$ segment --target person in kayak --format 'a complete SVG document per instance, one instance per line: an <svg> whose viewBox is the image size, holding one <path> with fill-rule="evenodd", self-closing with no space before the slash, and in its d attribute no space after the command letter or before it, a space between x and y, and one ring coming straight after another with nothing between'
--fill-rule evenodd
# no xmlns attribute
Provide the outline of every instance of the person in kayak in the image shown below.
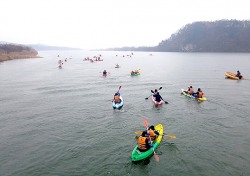
<svg viewBox="0 0 250 176"><path fill-rule="evenodd" d="M105 69L103 72L103 75L107 75L107 71Z"/></svg>
<svg viewBox="0 0 250 176"><path fill-rule="evenodd" d="M189 94L192 95L194 94L194 90L192 86L188 87L188 89L189 90L185 91L184 92Z"/></svg>
<svg viewBox="0 0 250 176"><path fill-rule="evenodd" d="M236 76L237 78L238 76L240 80L242 78L242 76L239 70L238 69Z"/></svg>
<svg viewBox="0 0 250 176"><path fill-rule="evenodd" d="M192 95L195 96L197 98L203 98L204 93L202 91L199 87L197 91L197 92Z"/></svg>
<svg viewBox="0 0 250 176"><path fill-rule="evenodd" d="M159 134L159 132L154 129L156 128L152 125L148 128L147 132L148 138L150 137L152 141L153 142Z"/></svg>
<svg viewBox="0 0 250 176"><path fill-rule="evenodd" d="M155 101L160 102L162 101L160 100L164 101L160 95L158 91L157 92L157 93L153 95L155 99Z"/></svg>
<svg viewBox="0 0 250 176"><path fill-rule="evenodd" d="M148 148L149 150L151 146L150 142L146 136L147 132L145 131L143 131L141 135L138 139L138 150L142 152L144 152L148 150Z"/></svg>
<svg viewBox="0 0 250 176"><path fill-rule="evenodd" d="M121 102L120 95L119 93L115 93L113 101L116 103L120 103Z"/></svg>

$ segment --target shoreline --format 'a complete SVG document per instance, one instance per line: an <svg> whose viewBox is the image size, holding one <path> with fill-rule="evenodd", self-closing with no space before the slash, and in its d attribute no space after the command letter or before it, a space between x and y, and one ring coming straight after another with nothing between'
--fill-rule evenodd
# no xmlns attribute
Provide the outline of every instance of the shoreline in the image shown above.
<svg viewBox="0 0 250 176"><path fill-rule="evenodd" d="M0 62L8 61L10 60L23 59L27 59L31 58L29 59L36 58L42 58L41 56L33 54L23 54L17 53L5 54L1 54L0 52Z"/></svg>

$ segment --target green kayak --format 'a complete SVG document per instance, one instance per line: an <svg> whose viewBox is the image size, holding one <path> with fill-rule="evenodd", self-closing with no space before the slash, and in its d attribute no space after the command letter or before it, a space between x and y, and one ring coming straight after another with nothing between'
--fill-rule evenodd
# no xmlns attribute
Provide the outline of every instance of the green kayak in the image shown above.
<svg viewBox="0 0 250 176"><path fill-rule="evenodd" d="M147 158L152 155L153 155L154 151L159 145L162 139L163 135L163 128L162 124L157 124L159 125L155 126L155 131L156 129L159 133L160 134L153 143L153 148L151 148L148 150L144 152L140 152L138 149L138 145L136 145L132 152L132 153L131 157L132 161L139 161Z"/></svg>

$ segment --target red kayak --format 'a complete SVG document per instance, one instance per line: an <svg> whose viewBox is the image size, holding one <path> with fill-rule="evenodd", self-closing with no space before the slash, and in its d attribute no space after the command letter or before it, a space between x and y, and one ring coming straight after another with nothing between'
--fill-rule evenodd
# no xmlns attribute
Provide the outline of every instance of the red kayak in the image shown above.
<svg viewBox="0 0 250 176"><path fill-rule="evenodd" d="M155 106L160 105L164 103L166 103L162 100L159 102L155 101L155 97L153 95L154 95L153 92L151 97L152 97L152 100L155 105Z"/></svg>

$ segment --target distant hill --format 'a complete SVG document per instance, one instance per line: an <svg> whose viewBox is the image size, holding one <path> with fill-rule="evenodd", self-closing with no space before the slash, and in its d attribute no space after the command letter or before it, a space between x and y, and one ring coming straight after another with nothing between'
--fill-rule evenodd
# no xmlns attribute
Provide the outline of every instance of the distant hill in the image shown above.
<svg viewBox="0 0 250 176"><path fill-rule="evenodd" d="M35 58L39 57L38 54L38 52L34 49L28 46L22 45L20 44L0 43L0 62L3 61L15 59L30 58Z"/></svg>
<svg viewBox="0 0 250 176"><path fill-rule="evenodd" d="M141 47L133 48L135 47L117 48L113 48L113 50L120 50L124 51L129 49L131 51L148 51L171 52L250 52L250 21L225 20L219 20L221 21L207 22L196 22L186 25L174 34L172 34L170 38L162 41L157 46L153 47Z"/></svg>
<svg viewBox="0 0 250 176"><path fill-rule="evenodd" d="M64 47L57 46L53 46L38 44L30 44L27 46L29 46L39 51L52 50L83 50L79 48Z"/></svg>

